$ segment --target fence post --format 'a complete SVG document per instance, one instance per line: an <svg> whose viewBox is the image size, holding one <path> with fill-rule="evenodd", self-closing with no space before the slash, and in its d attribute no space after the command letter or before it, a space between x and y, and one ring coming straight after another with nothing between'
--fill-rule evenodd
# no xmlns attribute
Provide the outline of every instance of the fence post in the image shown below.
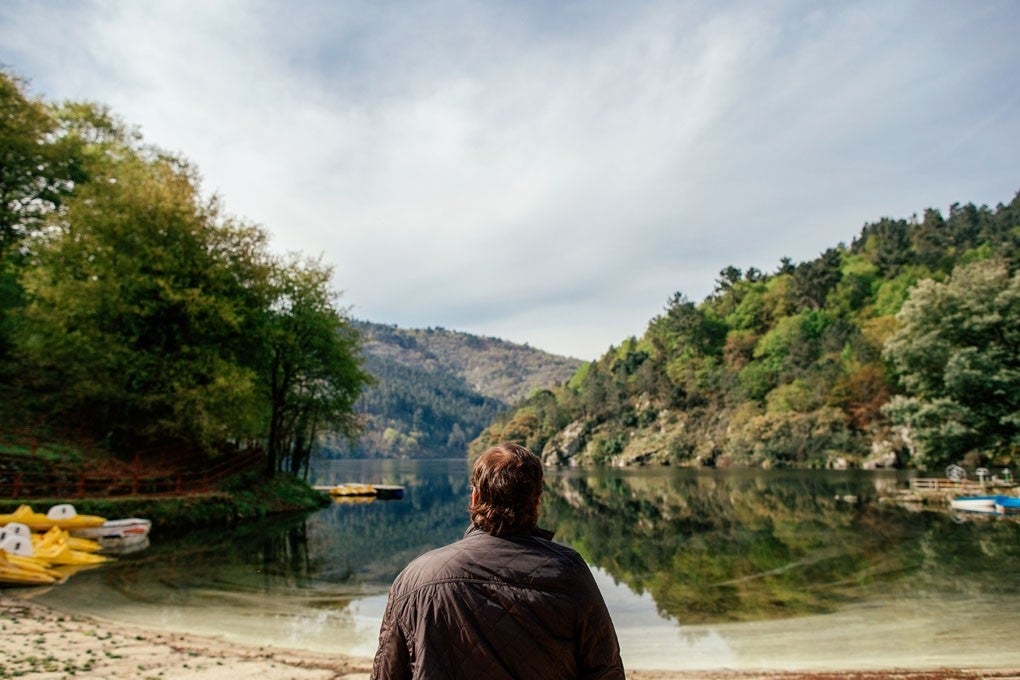
<svg viewBox="0 0 1020 680"><path fill-rule="evenodd" d="M85 495L85 490L86 486L85 479L85 473L81 472L79 475L78 486L77 492L79 498L83 498Z"/></svg>
<svg viewBox="0 0 1020 680"><path fill-rule="evenodd" d="M15 476L12 496L15 498L19 498L21 493L22 481L22 473L18 472Z"/></svg>
<svg viewBox="0 0 1020 680"><path fill-rule="evenodd" d="M134 496L138 494L138 479L139 459L139 455L137 450L134 457L134 463L132 473L132 495Z"/></svg>

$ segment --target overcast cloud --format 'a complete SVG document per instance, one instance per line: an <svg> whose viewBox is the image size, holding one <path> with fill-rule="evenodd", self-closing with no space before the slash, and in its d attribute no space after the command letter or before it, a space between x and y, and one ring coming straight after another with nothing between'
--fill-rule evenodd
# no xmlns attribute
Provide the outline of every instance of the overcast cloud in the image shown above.
<svg viewBox="0 0 1020 680"><path fill-rule="evenodd" d="M773 271L783 255L800 262L854 236L864 223L964 202L993 205L1013 199L1020 180L1020 3L984 1L769 2L389 2L172 0L43 2L7 0L0 5L0 62L31 81L31 92L46 98L98 100L141 129L147 141L184 154L200 167L206 192L221 194L229 211L266 227L277 250L319 255L336 269L335 282L354 317L409 327L437 326L504 338L587 360L643 329L675 290L698 301L711 292L719 270L730 264Z"/></svg>

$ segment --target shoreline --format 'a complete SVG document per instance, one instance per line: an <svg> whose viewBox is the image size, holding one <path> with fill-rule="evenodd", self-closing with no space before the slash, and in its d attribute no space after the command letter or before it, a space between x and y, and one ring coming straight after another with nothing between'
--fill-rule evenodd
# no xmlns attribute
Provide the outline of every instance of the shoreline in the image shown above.
<svg viewBox="0 0 1020 680"><path fill-rule="evenodd" d="M164 632L147 628L128 626L88 616L67 613L0 591L0 677L19 677L31 680L56 680L60 678L91 678L109 680L210 680L226 678L257 678L261 680L367 680L371 669L371 659L318 652L239 644L212 637ZM627 670L629 680L1020 680L1020 665L1016 668L837 671L699 671Z"/></svg>

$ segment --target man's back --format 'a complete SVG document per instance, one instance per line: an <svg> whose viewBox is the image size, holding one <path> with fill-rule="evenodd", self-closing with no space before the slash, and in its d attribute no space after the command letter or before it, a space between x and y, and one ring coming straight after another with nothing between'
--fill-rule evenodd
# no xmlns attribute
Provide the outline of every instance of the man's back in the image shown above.
<svg viewBox="0 0 1020 680"><path fill-rule="evenodd" d="M618 644L609 614L588 567L574 550L550 541L548 533L536 532L498 537L474 528L460 541L428 553L411 562L394 583L383 622L373 676L377 678L569 678L624 678Z"/></svg>

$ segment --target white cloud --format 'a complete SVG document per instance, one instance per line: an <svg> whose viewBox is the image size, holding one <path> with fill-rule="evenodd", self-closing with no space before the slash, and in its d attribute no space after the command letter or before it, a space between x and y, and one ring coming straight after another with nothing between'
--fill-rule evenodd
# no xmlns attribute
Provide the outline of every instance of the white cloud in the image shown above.
<svg viewBox="0 0 1020 680"><path fill-rule="evenodd" d="M320 254L337 268L336 281L358 317L404 325L437 325L499 336L590 359L631 334L639 334L675 289L700 299L726 264L772 270L784 254L802 260L853 236L865 221L963 201L1008 201L1020 183L1017 45L1011 34L1020 10L1010 2L969 6L868 2L832 5L740 2L711 5L636 3L115 2L34 3L21 0L0 7L0 57L49 98L95 98L142 127L147 140L189 156L232 211L270 228L276 248Z"/></svg>

